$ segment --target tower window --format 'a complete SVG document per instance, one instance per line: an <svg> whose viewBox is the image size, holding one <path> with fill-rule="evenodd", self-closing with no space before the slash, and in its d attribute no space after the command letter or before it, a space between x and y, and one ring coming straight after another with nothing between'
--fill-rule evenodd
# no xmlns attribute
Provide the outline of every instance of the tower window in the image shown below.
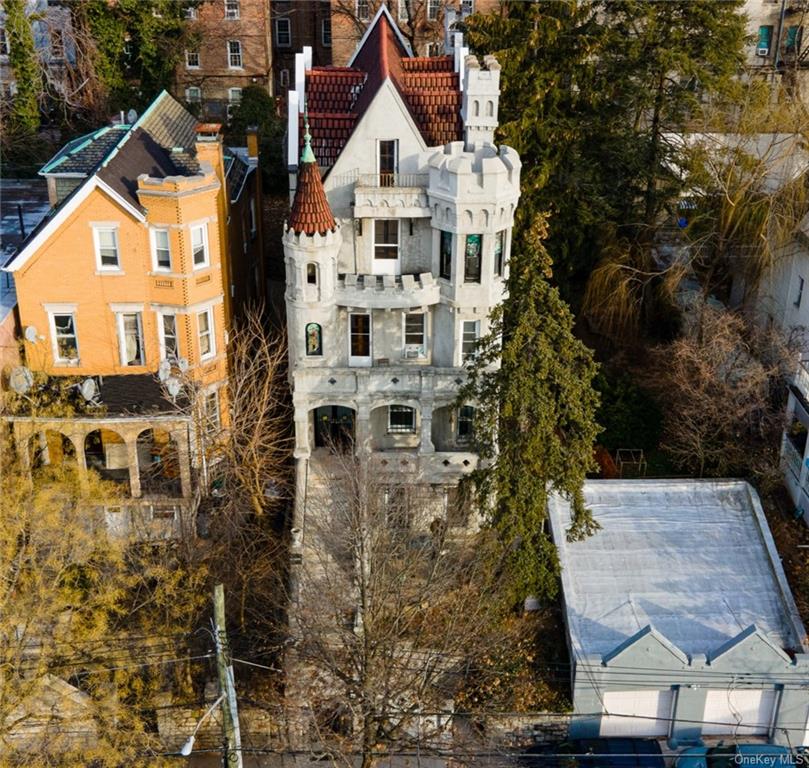
<svg viewBox="0 0 809 768"><path fill-rule="evenodd" d="M318 277L317 275L318 269L316 263L308 263L306 267L306 280L307 284L312 285L317 285L318 281Z"/></svg>

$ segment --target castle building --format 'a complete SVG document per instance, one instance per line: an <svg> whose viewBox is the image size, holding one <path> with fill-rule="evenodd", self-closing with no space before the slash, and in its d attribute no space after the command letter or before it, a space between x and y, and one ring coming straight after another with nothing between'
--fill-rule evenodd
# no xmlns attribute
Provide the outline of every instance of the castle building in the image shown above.
<svg viewBox="0 0 809 768"><path fill-rule="evenodd" d="M347 67L312 67L309 49L296 55L295 90L288 93L288 144L292 205L285 231L286 301L295 420L298 507L294 526L302 526L307 485L317 474L317 461L341 442L352 446L399 483L420 492L420 506L462 525L464 513L454 507L458 480L477 466L477 457L471 450L472 404L457 407L456 397L479 338L488 331L490 312L504 297L514 215L519 196L520 158L512 148L494 146L499 94L499 63L489 55L481 63L464 48L458 34L452 56L415 57L388 10L380 7Z"/></svg>

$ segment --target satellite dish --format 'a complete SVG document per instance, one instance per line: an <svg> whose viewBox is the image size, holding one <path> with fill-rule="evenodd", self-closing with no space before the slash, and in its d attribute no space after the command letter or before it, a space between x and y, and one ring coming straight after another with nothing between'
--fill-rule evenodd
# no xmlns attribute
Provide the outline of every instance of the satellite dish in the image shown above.
<svg viewBox="0 0 809 768"><path fill-rule="evenodd" d="M16 393L21 395L26 393L33 386L34 380L31 372L26 366L18 366L13 368L9 376L9 385Z"/></svg>
<svg viewBox="0 0 809 768"><path fill-rule="evenodd" d="M36 342L38 339L38 333L36 327L32 325L27 325L24 331L24 336L26 340L32 343Z"/></svg>
<svg viewBox="0 0 809 768"><path fill-rule="evenodd" d="M158 370L158 377L160 381L165 383L169 377L171 373L171 365L168 360L163 360L160 364Z"/></svg>
<svg viewBox="0 0 809 768"><path fill-rule="evenodd" d="M166 388L169 394L173 398L175 398L179 392L181 388L181 382L177 378L173 377L169 377L165 383Z"/></svg>
<svg viewBox="0 0 809 768"><path fill-rule="evenodd" d="M129 124L133 124L137 121L138 115L134 109L130 109L127 114L127 121Z"/></svg>
<svg viewBox="0 0 809 768"><path fill-rule="evenodd" d="M93 402L98 393L98 388L94 378L88 378L83 381L79 387L79 390L83 398L88 402Z"/></svg>
<svg viewBox="0 0 809 768"><path fill-rule="evenodd" d="M189 362L188 362L187 358L182 357L178 359L177 364L180 371L184 373L188 370L189 366Z"/></svg>

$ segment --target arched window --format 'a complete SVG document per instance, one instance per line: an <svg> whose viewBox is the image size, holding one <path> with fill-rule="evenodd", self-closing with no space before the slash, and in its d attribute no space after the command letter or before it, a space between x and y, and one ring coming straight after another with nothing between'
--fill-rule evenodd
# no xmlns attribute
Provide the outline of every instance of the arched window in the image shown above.
<svg viewBox="0 0 809 768"><path fill-rule="evenodd" d="M474 117L478 117L480 113L480 104L478 100L474 100L473 105L473 115Z"/></svg>
<svg viewBox="0 0 809 768"><path fill-rule="evenodd" d="M492 117L494 112L494 103L492 100L488 100L486 106L486 115L490 117Z"/></svg>
<svg viewBox="0 0 809 768"><path fill-rule="evenodd" d="M317 285L318 281L318 268L317 264L313 263L308 263L306 266L306 280L307 284L312 285Z"/></svg>
<svg viewBox="0 0 809 768"><path fill-rule="evenodd" d="M320 325L316 323L308 323L305 328L306 342L306 356L320 356L323 354L322 349L322 330Z"/></svg>

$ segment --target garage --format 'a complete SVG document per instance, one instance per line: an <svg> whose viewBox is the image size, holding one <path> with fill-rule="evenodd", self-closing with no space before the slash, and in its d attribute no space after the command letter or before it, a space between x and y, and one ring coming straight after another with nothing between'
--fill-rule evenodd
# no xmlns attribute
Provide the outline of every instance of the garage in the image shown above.
<svg viewBox="0 0 809 768"><path fill-rule="evenodd" d="M725 734L742 735L768 735L772 723L776 701L776 690L736 689L726 689L722 690L708 690L705 702L703 735L721 735Z"/></svg>
<svg viewBox="0 0 809 768"><path fill-rule="evenodd" d="M632 736L663 737L668 735L673 706L673 690L659 690L609 691L603 694L603 712L600 727L600 736Z"/></svg>

